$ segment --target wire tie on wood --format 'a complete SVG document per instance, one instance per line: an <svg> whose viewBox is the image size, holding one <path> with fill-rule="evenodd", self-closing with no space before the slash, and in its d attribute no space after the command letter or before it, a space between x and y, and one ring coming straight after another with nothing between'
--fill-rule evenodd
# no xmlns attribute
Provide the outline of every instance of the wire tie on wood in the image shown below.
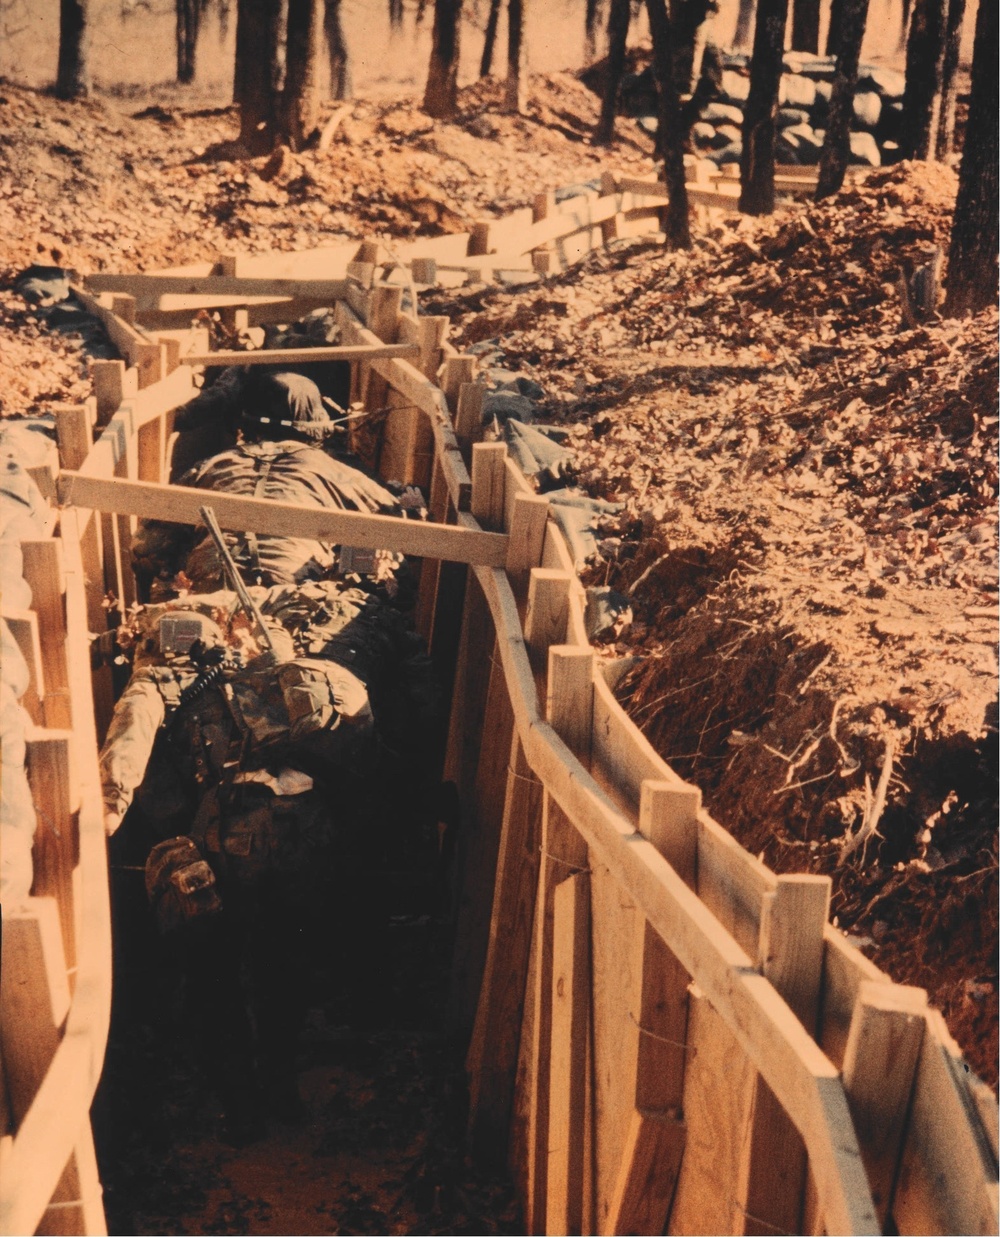
<svg viewBox="0 0 1000 1237"><path fill-rule="evenodd" d="M541 855L564 867L568 868L573 874L589 873L593 870L588 866L579 866L548 851L542 850Z"/></svg>
<svg viewBox="0 0 1000 1237"><path fill-rule="evenodd" d="M541 785L540 780L534 776L527 777L517 772L513 765L508 764L507 769L508 775L514 778L515 780L524 782L533 785Z"/></svg>
<svg viewBox="0 0 1000 1237"><path fill-rule="evenodd" d="M641 1024L630 1009L628 1013L630 1019L640 1033L661 1042L680 1049L689 1054L692 1060L697 1056L697 1049L694 1045L667 1037Z"/></svg>
<svg viewBox="0 0 1000 1237"><path fill-rule="evenodd" d="M770 1232L779 1235L779 1237L793 1237L787 1231L750 1212L744 1207L734 1198L730 1196L729 1201L744 1217L753 1223L761 1225Z"/></svg>

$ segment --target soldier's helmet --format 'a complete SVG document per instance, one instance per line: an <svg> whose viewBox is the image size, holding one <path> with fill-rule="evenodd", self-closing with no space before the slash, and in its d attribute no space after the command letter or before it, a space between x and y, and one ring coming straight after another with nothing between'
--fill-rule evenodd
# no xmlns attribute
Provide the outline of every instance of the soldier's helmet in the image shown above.
<svg viewBox="0 0 1000 1237"><path fill-rule="evenodd" d="M252 441L290 439L321 444L333 427L318 387L313 381L299 374L288 372L269 373L252 370L244 393L241 427L245 439Z"/></svg>

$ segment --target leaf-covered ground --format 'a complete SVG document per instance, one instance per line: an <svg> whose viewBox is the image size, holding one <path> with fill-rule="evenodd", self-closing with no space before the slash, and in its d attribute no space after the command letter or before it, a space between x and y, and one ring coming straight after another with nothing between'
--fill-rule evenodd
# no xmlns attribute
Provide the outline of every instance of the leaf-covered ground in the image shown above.
<svg viewBox="0 0 1000 1237"><path fill-rule="evenodd" d="M624 504L622 517L607 518L586 580L624 592L635 616L606 651L640 660L620 686L629 712L675 769L701 786L711 812L776 871L820 871L833 876L832 912L861 948L898 980L927 987L977 1070L996 1086L997 1035L996 658L997 628L997 314L904 326L897 283L947 241L957 178L942 166L903 165L877 172L828 203L787 207L770 219L721 221L699 236L690 254L667 254L649 242L625 242L535 291L482 293L437 304L454 312L462 342L497 341L508 369L524 368L547 389L549 418L569 424L577 480L594 497Z"/></svg>

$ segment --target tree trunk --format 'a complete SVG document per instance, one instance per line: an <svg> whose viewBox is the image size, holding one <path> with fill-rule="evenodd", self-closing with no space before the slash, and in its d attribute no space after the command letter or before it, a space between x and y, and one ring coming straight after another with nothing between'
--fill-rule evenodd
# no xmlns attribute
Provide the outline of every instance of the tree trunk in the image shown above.
<svg viewBox="0 0 1000 1237"><path fill-rule="evenodd" d="M89 31L89 0L60 0L59 42L56 93L59 98L67 99L89 96L91 85L89 63L90 40Z"/></svg>
<svg viewBox="0 0 1000 1237"><path fill-rule="evenodd" d="M452 119L457 113L457 76L460 52L460 24L462 0L435 0L432 52L423 103L424 110L433 117L440 119Z"/></svg>
<svg viewBox="0 0 1000 1237"><path fill-rule="evenodd" d="M285 85L282 99L283 135L292 151L302 150L317 127L319 106L318 85L320 49L322 38L324 13L321 0L288 0Z"/></svg>
<svg viewBox="0 0 1000 1237"><path fill-rule="evenodd" d="M900 141L901 154L905 158L924 160L934 158L941 108L941 94L946 42L946 0L915 0L906 51L906 80L903 104L902 131Z"/></svg>
<svg viewBox="0 0 1000 1237"><path fill-rule="evenodd" d="M404 7L403 0L389 0L389 13L390 29L393 33L401 30L404 22Z"/></svg>
<svg viewBox="0 0 1000 1237"><path fill-rule="evenodd" d="M670 32L673 52L674 81L678 92L688 94L692 92L696 84L701 65L701 54L704 49L704 39L699 50L699 35L703 32L708 13L707 0L673 0L669 9Z"/></svg>
<svg viewBox="0 0 1000 1237"><path fill-rule="evenodd" d="M936 159L943 160L953 151L957 94L957 72L959 63L961 39L967 0L949 0L943 73L941 110L936 147Z"/></svg>
<svg viewBox="0 0 1000 1237"><path fill-rule="evenodd" d="M819 52L820 4L819 0L793 0L791 46L793 50L815 53Z"/></svg>
<svg viewBox="0 0 1000 1237"><path fill-rule="evenodd" d="M501 5L501 0L491 0L485 33L485 37L479 73L480 78L488 76L491 70Z"/></svg>
<svg viewBox="0 0 1000 1237"><path fill-rule="evenodd" d="M175 0L176 22L177 82L188 85L194 80L196 68L196 54L203 0Z"/></svg>
<svg viewBox="0 0 1000 1237"><path fill-rule="evenodd" d="M524 27L526 0L508 0L508 66L505 86L504 111L513 114L523 114L526 108L528 75L526 59L526 42L524 36Z"/></svg>
<svg viewBox="0 0 1000 1237"><path fill-rule="evenodd" d="M630 21L630 0L611 0L608 25L608 39L609 45L605 86L600 116L594 137L595 144L609 144L614 138L615 119L619 89L624 70L627 39Z"/></svg>
<svg viewBox="0 0 1000 1237"><path fill-rule="evenodd" d="M241 110L240 141L252 156L267 153L272 149L278 120L281 75L280 44L282 29L282 0L239 0L237 9L236 64L234 83L234 98Z"/></svg>
<svg viewBox="0 0 1000 1237"><path fill-rule="evenodd" d="M600 13L601 5L600 0L586 0L585 19L585 61L589 64L595 60L597 52L597 36L600 20Z"/></svg>
<svg viewBox="0 0 1000 1237"><path fill-rule="evenodd" d="M815 197L819 200L840 190L850 157L850 131L853 118L853 101L857 78L861 47L865 31L868 9L868 0L843 0L842 15L842 37L838 51L825 137L820 162L817 187Z"/></svg>
<svg viewBox="0 0 1000 1237"><path fill-rule="evenodd" d="M960 172L959 185L950 243L945 314L953 316L977 312L997 302L998 286L998 157L998 48L998 13L996 4L980 0L976 28L968 125Z"/></svg>
<svg viewBox="0 0 1000 1237"><path fill-rule="evenodd" d="M733 49L738 52L744 52L750 49L752 43L755 19L756 7L756 0L739 0L737 23L733 41Z"/></svg>
<svg viewBox="0 0 1000 1237"><path fill-rule="evenodd" d="M345 100L353 97L353 91L348 51L342 28L340 17L340 0L325 0L323 26L327 49L330 77L330 94L334 100Z"/></svg>
<svg viewBox="0 0 1000 1237"><path fill-rule="evenodd" d="M758 0L748 99L744 112L739 211L754 215L771 214L775 204L774 183L775 120L777 110L789 0Z"/></svg>
<svg viewBox="0 0 1000 1237"><path fill-rule="evenodd" d="M689 216L683 153L684 135L681 123L679 98L674 77L674 51L671 25L664 0L646 0L653 45L653 66L658 92L658 122L657 143L664 160L664 175L670 202L662 217L668 245L672 248L690 248Z"/></svg>
<svg viewBox="0 0 1000 1237"><path fill-rule="evenodd" d="M829 18L825 48L825 55L835 57L839 55L842 38L843 26L843 0L831 0Z"/></svg>

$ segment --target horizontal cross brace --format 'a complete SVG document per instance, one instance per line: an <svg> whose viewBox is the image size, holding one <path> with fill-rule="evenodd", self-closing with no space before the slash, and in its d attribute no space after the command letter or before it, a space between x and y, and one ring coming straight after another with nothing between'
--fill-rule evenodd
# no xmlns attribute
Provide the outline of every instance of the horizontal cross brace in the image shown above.
<svg viewBox="0 0 1000 1237"><path fill-rule="evenodd" d="M67 470L59 477L59 498L64 505L192 525L200 521L199 507L210 501L220 525L226 529L313 539L330 544L390 550L405 554L485 567L504 566L509 539L506 535L391 516L325 509L263 499L253 499L216 491L113 478L98 478Z"/></svg>

